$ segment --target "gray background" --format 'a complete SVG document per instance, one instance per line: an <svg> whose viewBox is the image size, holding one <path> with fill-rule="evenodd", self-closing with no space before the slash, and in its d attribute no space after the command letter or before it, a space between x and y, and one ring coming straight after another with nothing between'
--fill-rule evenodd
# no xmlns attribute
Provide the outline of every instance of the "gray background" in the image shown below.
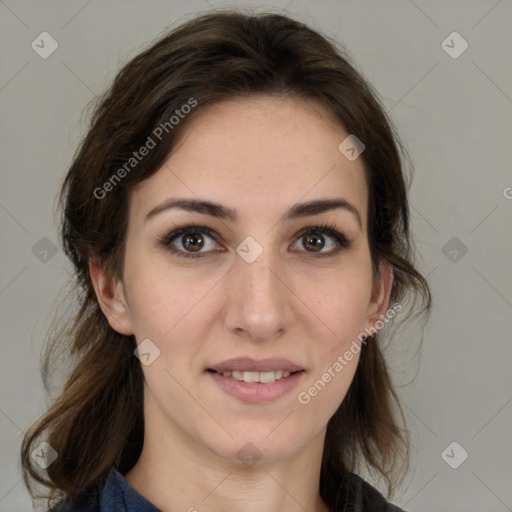
<svg viewBox="0 0 512 512"><path fill-rule="evenodd" d="M512 421L511 342L512 282L512 234L511 113L512 109L511 42L512 1L507 0L441 1L288 1L257 5L257 11L287 6L288 12L344 44L352 54L358 67L378 90L412 156L416 169L411 191L413 225L421 269L428 274L434 297L433 314L425 332L421 353L416 355L418 328L401 331L390 356L403 399L413 443L413 468L393 501L410 511L512 511ZM2 51L0 84L2 189L0 205L2 263L0 285L3 335L2 342L0 406L0 511L15 512L31 510L31 503L22 483L18 459L22 433L47 407L39 370L41 347L55 301L69 277L70 266L61 251L43 253L58 243L54 200L84 127L82 110L93 97L105 89L121 65L164 30L212 6L249 5L206 1L6 1L0 4ZM46 30L60 46L45 60L31 48L31 42ZM456 470L447 465L441 454L454 440L470 455ZM455 30L470 44L461 55L453 59L441 44ZM443 46L454 54L461 51L461 41L451 37ZM461 449L457 445L446 460L460 462Z"/></svg>

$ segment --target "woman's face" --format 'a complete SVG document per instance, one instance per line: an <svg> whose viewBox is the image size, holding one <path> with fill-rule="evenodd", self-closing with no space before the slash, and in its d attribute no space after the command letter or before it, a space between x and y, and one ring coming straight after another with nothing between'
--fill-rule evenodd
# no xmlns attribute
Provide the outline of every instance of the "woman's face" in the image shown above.
<svg viewBox="0 0 512 512"><path fill-rule="evenodd" d="M105 310L112 326L124 334L134 334L138 344L146 340L141 350L146 390L146 412L163 437L167 431L187 443L233 460L243 458L274 460L289 457L324 435L327 422L342 402L356 369L361 343L358 336L386 310L391 277L388 271L374 284L367 235L367 191L362 159L348 160L337 147L348 135L317 102L280 97L257 97L232 100L207 107L187 125L179 142L163 167L131 194L123 282L119 284L115 308ZM165 206L169 200L213 202L220 207L182 208ZM194 224L206 225L210 232L173 234L173 230ZM337 208L300 207L308 202L340 201ZM303 230L321 224L333 225L339 235L317 229L308 234Z"/></svg>

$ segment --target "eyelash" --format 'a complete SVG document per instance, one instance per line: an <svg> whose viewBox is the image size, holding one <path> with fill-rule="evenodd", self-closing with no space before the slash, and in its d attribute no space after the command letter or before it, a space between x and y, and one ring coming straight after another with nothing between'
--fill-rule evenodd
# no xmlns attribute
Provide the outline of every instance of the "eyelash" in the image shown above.
<svg viewBox="0 0 512 512"><path fill-rule="evenodd" d="M181 235L190 234L205 234L209 236L217 242L217 238L213 230L207 226L195 223L192 223L188 225L174 230L158 238L157 244L168 249L174 254L180 257L189 258L200 258L209 253L198 253L194 254L176 250L172 247L171 243ZM337 245L336 249L328 253L318 253L308 252L318 258L328 257L332 257L338 254L342 249L348 249L352 246L352 242L348 240L345 236L336 229L335 223L327 223L311 226L303 230L295 239L298 240L306 235L317 234L327 235L333 237Z"/></svg>

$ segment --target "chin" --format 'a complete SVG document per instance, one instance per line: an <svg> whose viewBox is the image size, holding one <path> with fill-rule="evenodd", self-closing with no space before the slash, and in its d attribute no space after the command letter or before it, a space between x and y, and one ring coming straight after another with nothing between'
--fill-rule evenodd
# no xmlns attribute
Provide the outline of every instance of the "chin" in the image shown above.
<svg viewBox="0 0 512 512"><path fill-rule="evenodd" d="M211 451L223 458L233 462L242 462L247 465L251 465L257 462L274 462L290 458L303 448L310 441L314 434L304 432L300 433L296 431L292 432L289 428L278 429L279 421L275 421L272 428L262 428L261 425L238 429L237 431L229 430L233 438L224 435L224 442L221 444L213 442L208 443Z"/></svg>

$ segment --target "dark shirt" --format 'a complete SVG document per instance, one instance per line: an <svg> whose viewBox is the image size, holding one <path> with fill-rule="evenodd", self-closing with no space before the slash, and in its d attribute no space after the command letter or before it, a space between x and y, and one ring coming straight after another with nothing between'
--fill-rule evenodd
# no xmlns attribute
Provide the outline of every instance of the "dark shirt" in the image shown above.
<svg viewBox="0 0 512 512"><path fill-rule="evenodd" d="M66 500L53 507L49 512L162 512L131 487L125 479L118 471L114 470L107 481L101 492L99 499L92 496L82 496L75 500L74 504ZM387 502L383 496L373 487L354 473L349 476L353 480L355 492L353 504L349 509L336 508L333 512L406 512L398 507Z"/></svg>

